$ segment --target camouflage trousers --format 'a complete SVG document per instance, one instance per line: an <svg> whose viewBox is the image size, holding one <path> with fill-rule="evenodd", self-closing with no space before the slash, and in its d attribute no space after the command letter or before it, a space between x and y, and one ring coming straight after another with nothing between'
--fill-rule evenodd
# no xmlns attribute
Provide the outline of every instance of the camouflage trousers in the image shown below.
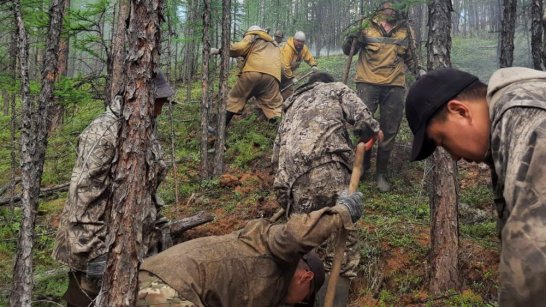
<svg viewBox="0 0 546 307"><path fill-rule="evenodd" d="M339 194L348 187L350 179L350 173L346 166L338 162L332 162L320 166L313 169L296 180L292 188L292 207L289 213L306 213L326 207L331 207L335 205ZM357 274L357 270L360 260L360 255L357 244L358 243L356 231L348 231L344 259L342 266L340 275L349 278L354 278ZM329 272L332 266L334 257L334 250L336 239L334 234L324 243L317 250L318 254L322 256L326 271Z"/></svg>
<svg viewBox="0 0 546 307"><path fill-rule="evenodd" d="M136 306L174 307L196 307L196 305L179 295L177 291L169 286L156 276L146 271L139 271L139 288Z"/></svg>

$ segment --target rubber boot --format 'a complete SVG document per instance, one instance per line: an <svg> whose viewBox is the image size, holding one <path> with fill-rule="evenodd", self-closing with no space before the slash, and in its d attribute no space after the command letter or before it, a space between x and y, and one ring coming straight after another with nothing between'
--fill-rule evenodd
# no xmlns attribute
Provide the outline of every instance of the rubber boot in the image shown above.
<svg viewBox="0 0 546 307"><path fill-rule="evenodd" d="M378 151L377 155L376 168L376 181L378 189L382 192L386 192L390 191L391 187L390 183L387 181L386 177L388 164L390 153L391 152L383 152L379 150Z"/></svg>
<svg viewBox="0 0 546 307"><path fill-rule="evenodd" d="M340 276L337 283L336 288L333 306L336 307L344 307L348 306L348 301L350 285L351 280L345 277ZM325 304L325 298L328 285L329 277L329 273L326 276L326 281L323 285L319 290L316 296L315 307L323 307Z"/></svg>

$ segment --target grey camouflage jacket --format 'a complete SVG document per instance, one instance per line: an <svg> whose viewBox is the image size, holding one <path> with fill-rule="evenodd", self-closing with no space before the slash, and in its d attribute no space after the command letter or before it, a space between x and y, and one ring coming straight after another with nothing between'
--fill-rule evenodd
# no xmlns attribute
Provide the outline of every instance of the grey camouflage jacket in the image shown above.
<svg viewBox="0 0 546 307"><path fill-rule="evenodd" d="M340 82L328 83L318 82L300 87L291 97L284 102L283 111L283 118L278 130L273 150L272 165L277 170L273 186L274 190L285 190L289 192L297 178L314 168L323 164L336 161L346 166L348 170L352 169L354 155L351 141L347 125L352 125L355 133L362 137L369 137L379 131L379 123L374 119L365 105L352 89ZM278 199L279 203L284 207L289 200ZM287 195L291 193L276 193Z"/></svg>
<svg viewBox="0 0 546 307"><path fill-rule="evenodd" d="M80 135L78 141L77 158L73 170L67 199L61 217L60 225L57 234L53 257L71 268L85 272L88 261L108 252L105 242L107 233L107 221L109 214L106 207L108 199L112 191L113 180L110 173L112 165L117 161L118 136L121 123L119 98L116 98L107 110L92 121ZM149 171L151 176L157 180L156 188L159 183L165 176L166 166L162 158L162 151L158 141L152 133L152 145L147 157L152 163ZM143 227L144 237L145 254L149 248L148 244L153 234L147 233L154 225L157 215L156 207L160 201L155 195L154 190L151 203L155 205L150 208L143 208L144 223Z"/></svg>
<svg viewBox="0 0 546 307"><path fill-rule="evenodd" d="M490 159L493 165L492 172L495 201L498 211L502 242L500 269L500 281L499 302L501 306L543 306L546 302L546 73L525 68L513 67L498 70L491 78L488 88L488 99L491 123Z"/></svg>

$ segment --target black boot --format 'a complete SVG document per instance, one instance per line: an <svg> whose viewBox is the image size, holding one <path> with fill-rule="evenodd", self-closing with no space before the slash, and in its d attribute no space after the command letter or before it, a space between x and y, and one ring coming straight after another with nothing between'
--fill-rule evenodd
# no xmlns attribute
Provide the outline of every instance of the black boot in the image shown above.
<svg viewBox="0 0 546 307"><path fill-rule="evenodd" d="M335 294L333 305L335 307L344 307L348 306L348 301L350 285L351 280L346 277L340 276L336 285L336 289ZM325 297L328 285L329 277L329 273L326 276L326 281L317 293L316 298L315 307L323 307L325 304Z"/></svg>
<svg viewBox="0 0 546 307"><path fill-rule="evenodd" d="M390 152L386 152L378 150L377 156L376 167L376 181L378 189L382 192L386 192L390 191L391 187L390 183L386 179L388 164Z"/></svg>
<svg viewBox="0 0 546 307"><path fill-rule="evenodd" d="M227 128L230 122L235 114L235 113L228 111L226 111L226 120L225 124L226 128Z"/></svg>

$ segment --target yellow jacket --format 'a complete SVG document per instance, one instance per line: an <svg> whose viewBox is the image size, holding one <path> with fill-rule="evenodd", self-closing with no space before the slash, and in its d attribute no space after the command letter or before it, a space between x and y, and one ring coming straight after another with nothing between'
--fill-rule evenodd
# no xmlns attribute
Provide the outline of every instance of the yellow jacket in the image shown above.
<svg viewBox="0 0 546 307"><path fill-rule="evenodd" d="M299 66L303 59L308 65L313 66L317 65L316 61L310 52L308 47L305 44L300 52L297 51L294 45L294 38L290 37L285 44L281 47L282 55L282 70L284 78L294 78L294 72Z"/></svg>
<svg viewBox="0 0 546 307"><path fill-rule="evenodd" d="M276 78L280 83L281 75L281 58L280 49L272 37L263 31L251 31L246 33L243 39L239 42L231 44L229 55L232 57L243 57L246 61L242 69L242 72L253 71L268 74Z"/></svg>
<svg viewBox="0 0 546 307"><path fill-rule="evenodd" d="M362 26L361 36L355 50L355 53L360 50L356 70L355 82L383 85L401 86L405 86L405 79L406 65L411 71L416 72L417 68L412 49L409 44L413 44L411 33L405 22L399 23L393 27L391 31L387 35L377 19L373 18L364 20ZM351 47L352 39L346 39L343 46L344 53L348 55Z"/></svg>

